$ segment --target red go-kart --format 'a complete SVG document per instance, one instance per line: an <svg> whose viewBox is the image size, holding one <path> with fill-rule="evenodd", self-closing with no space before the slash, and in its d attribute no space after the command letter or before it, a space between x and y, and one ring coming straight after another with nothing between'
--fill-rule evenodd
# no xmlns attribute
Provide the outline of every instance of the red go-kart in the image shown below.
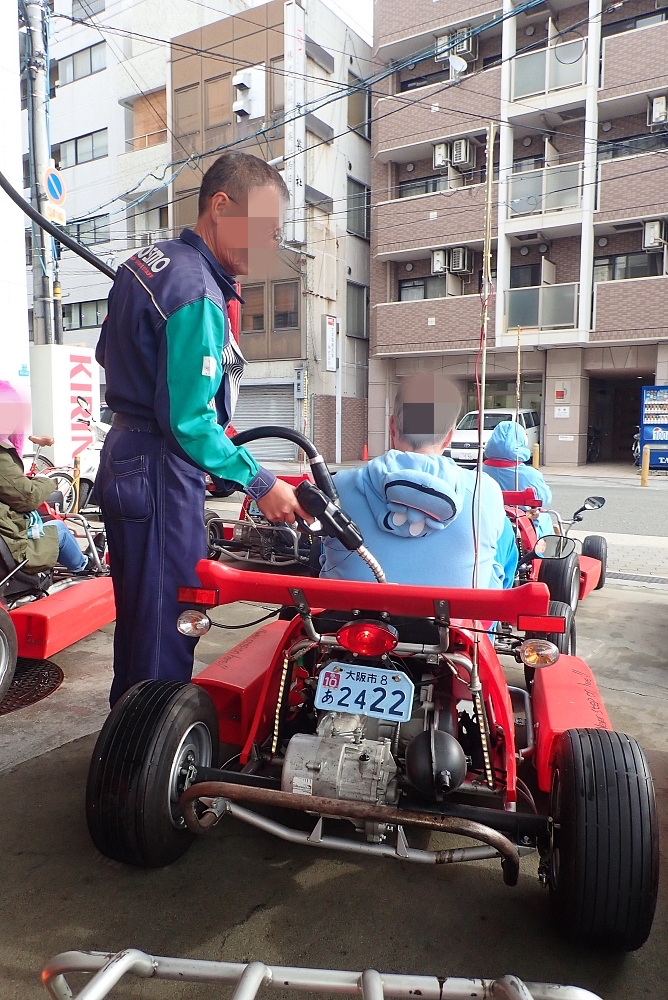
<svg viewBox="0 0 668 1000"><path fill-rule="evenodd" d="M559 927L571 938L629 950L640 947L650 932L656 901L658 873L658 830L652 780L644 754L634 738L613 731L592 673L583 659L561 654L544 636L564 633L565 618L551 614L546 584L534 581L504 592L388 584L354 523L342 511L325 465L311 466L317 487L305 482L297 489L301 504L318 522L310 530L333 535L367 562L381 583L349 582L246 571L208 559L198 563L199 587L179 590L183 611L175 625L185 634L203 634L211 624L206 610L241 600L275 604L282 609L279 620L264 625L186 684L147 680L130 689L114 707L97 741L87 784L87 819L94 843L105 856L140 866L164 866L183 854L198 835L228 815L290 843L437 866L499 857L505 884L517 884L522 854L540 852L539 880L548 889ZM493 620L508 623L504 654L535 671L530 691L509 685L488 631ZM421 828L469 837L474 846L433 849L414 838ZM295 824L285 819L286 811L302 815Z"/></svg>

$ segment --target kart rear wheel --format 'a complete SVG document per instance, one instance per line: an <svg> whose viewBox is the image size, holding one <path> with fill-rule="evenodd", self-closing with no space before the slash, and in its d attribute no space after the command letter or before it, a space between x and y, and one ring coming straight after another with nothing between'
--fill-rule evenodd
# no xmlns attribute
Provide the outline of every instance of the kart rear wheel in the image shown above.
<svg viewBox="0 0 668 1000"><path fill-rule="evenodd" d="M643 751L634 739L624 734L596 729L572 729L561 734L556 745L550 806L551 841L548 857L550 898L556 922L567 937L578 942L597 943L620 950L633 951L642 946L650 932L657 899L659 868L658 826L652 778Z"/></svg>
<svg viewBox="0 0 668 1000"><path fill-rule="evenodd" d="M565 633L533 633L527 634L527 638L543 638L553 643L563 655L576 656L576 625L575 616L571 607L563 602L549 601L548 615L565 618ZM526 687L530 692L535 674L535 669L525 665L524 670Z"/></svg>
<svg viewBox="0 0 668 1000"><path fill-rule="evenodd" d="M207 534L207 558L211 560L219 560L221 555L220 549L217 547L223 538L223 526L220 522L220 515L217 511L205 509L203 513L204 520L204 524Z"/></svg>
<svg viewBox="0 0 668 1000"><path fill-rule="evenodd" d="M577 554L574 553L565 559L548 559L542 560L539 569L538 580L547 584L551 600L565 603L569 605L575 614L579 600L580 578L579 564Z"/></svg>
<svg viewBox="0 0 668 1000"><path fill-rule="evenodd" d="M139 683L124 694L110 714L98 738L89 770L86 797L87 822L92 840L100 852L110 858L143 867L162 867L176 861L190 846L195 836L188 830L178 807L179 798L186 786L185 771L189 765L216 766L219 743L217 713L209 696L200 686L172 681L148 681Z"/></svg>
<svg viewBox="0 0 668 1000"><path fill-rule="evenodd" d="M18 648L17 634L12 619L5 609L0 606L0 703L3 700L12 682L17 662Z"/></svg>
<svg viewBox="0 0 668 1000"><path fill-rule="evenodd" d="M601 561L601 574L598 583L594 589L598 590L602 589L605 583L607 564L607 541L603 536L591 535L584 538L582 545L582 555L590 557Z"/></svg>

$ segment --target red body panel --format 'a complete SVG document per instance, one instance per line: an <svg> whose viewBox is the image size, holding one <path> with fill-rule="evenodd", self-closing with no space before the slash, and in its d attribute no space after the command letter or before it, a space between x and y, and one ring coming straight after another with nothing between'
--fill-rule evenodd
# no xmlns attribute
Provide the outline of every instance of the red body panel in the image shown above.
<svg viewBox="0 0 668 1000"><path fill-rule="evenodd" d="M532 706L536 740L535 760L539 786L542 791L549 792L551 785L552 763L555 739L564 731L575 728L613 729L592 673L586 663L579 658L562 655L553 666L536 670L532 693Z"/></svg>
<svg viewBox="0 0 668 1000"><path fill-rule="evenodd" d="M509 590L475 590L459 588L441 588L335 580L253 572L208 560L199 560L197 572L203 587L217 589L219 594L218 604L223 605L241 600L287 605L294 604L290 589L298 590L303 593L310 606L338 610L360 608L416 617L434 617L434 601L448 601L451 619L498 620L516 625L519 614L548 614L549 594L546 584L533 583Z"/></svg>
<svg viewBox="0 0 668 1000"><path fill-rule="evenodd" d="M580 586L579 599L582 600L595 588L599 581L601 573L601 562L597 559L579 554L580 578Z"/></svg>
<svg viewBox="0 0 668 1000"><path fill-rule="evenodd" d="M37 601L22 605L9 612L18 636L18 655L30 659L46 659L90 634L115 619L115 605L111 578L105 577L83 581Z"/></svg>
<svg viewBox="0 0 668 1000"><path fill-rule="evenodd" d="M193 683L203 687L211 697L218 713L220 741L240 746L246 742L251 732L254 738L262 740L269 734L277 698L277 689L272 700L266 700L271 676L281 674L272 668L282 663L286 636L292 629L292 623L279 621L266 624L219 658L193 679ZM257 712L263 709L267 702L267 711ZM256 713L259 718L254 726Z"/></svg>

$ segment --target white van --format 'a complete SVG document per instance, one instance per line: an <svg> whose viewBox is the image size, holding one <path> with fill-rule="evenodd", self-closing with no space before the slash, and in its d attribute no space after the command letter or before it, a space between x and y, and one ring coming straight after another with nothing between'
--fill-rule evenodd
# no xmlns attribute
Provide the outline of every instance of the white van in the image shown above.
<svg viewBox="0 0 668 1000"><path fill-rule="evenodd" d="M466 465L475 465L478 457L478 410L466 412L456 427L450 447L443 453L459 463ZM493 431L500 422L514 420L516 415L515 410L491 409L484 411L483 440L483 448L489 439ZM539 443L540 421L540 416L537 411L529 410L519 410L519 424L525 428L530 450L534 443Z"/></svg>

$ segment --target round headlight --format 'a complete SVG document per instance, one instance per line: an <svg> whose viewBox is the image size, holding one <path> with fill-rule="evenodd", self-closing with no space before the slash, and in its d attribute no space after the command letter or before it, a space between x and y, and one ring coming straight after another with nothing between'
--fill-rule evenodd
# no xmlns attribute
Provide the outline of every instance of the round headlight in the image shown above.
<svg viewBox="0 0 668 1000"><path fill-rule="evenodd" d="M204 612L197 610L186 610L179 615L177 621L177 628L180 633L187 636L196 637L202 636L208 632L211 626L211 622L208 616Z"/></svg>
<svg viewBox="0 0 668 1000"><path fill-rule="evenodd" d="M519 650L520 657L523 663L532 668L540 668L549 666L555 663L558 659L560 655L559 651L556 645L547 640L541 639L528 639L521 643Z"/></svg>

